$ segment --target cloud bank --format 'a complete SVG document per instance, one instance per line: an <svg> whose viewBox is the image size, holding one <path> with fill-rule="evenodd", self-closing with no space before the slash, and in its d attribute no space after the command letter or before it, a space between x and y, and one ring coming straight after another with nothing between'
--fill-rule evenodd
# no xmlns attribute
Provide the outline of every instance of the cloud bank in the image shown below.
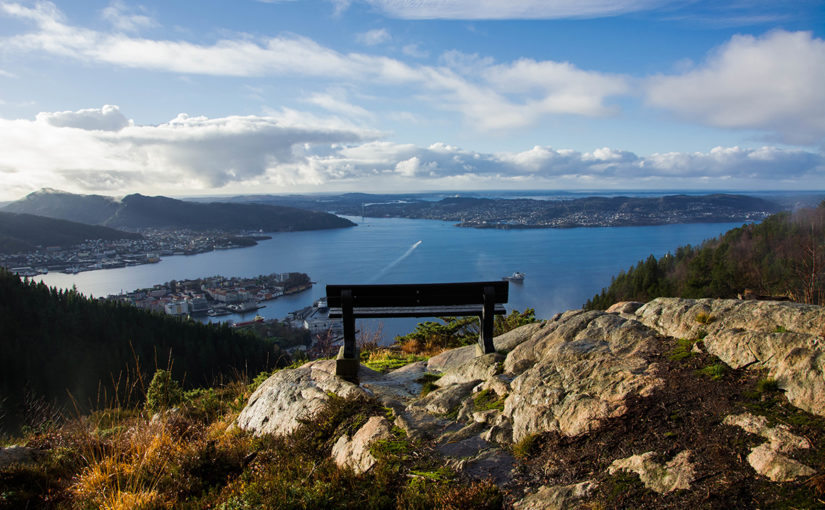
<svg viewBox="0 0 825 510"><path fill-rule="evenodd" d="M383 141L379 134L343 124L335 118L321 119L293 111L282 111L269 116L191 117L183 113L161 125L137 126L115 106L110 105L97 109L39 114L32 120L0 120L0 169L4 176L3 199L15 199L40 187L53 187L77 192L186 194L314 191L363 189L388 191L438 189L615 188L739 187L771 183L774 189L808 189L825 185L825 157L818 153L769 147L756 148L716 147L705 153L664 153L645 156L606 147L584 152L540 146L521 152L481 153L438 142L427 147Z"/></svg>

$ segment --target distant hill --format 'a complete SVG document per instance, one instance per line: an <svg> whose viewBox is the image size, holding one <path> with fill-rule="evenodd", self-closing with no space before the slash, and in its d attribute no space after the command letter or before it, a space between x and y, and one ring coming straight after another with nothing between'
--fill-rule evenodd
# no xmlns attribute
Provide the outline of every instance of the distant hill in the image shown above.
<svg viewBox="0 0 825 510"><path fill-rule="evenodd" d="M141 235L117 230L110 228L28 214L21 214L5 212L0 212L0 253L14 253L32 250L39 246L69 246L77 244L89 239L115 240L122 239L141 239Z"/></svg>
<svg viewBox="0 0 825 510"><path fill-rule="evenodd" d="M97 195L79 195L51 190L40 190L6 206L3 211L10 212L34 214L78 222L124 229L159 228L181 228L197 230L219 229L224 230L262 230L268 232L327 229L354 226L352 222L328 213L302 210L290 207L260 204L213 203L201 203L184 201L160 196L150 197L138 194L129 195L120 200Z"/></svg>
<svg viewBox="0 0 825 510"><path fill-rule="evenodd" d="M605 288L585 304L585 309L605 309L619 301L645 301L658 297L709 298L735 298L740 294L746 296L779 297L812 304L825 304L825 211L825 201L820 207L803 209L791 213L785 212L774 215L757 224L744 225L698 246L681 246L673 253L657 259L653 255L614 277L609 287Z"/></svg>
<svg viewBox="0 0 825 510"><path fill-rule="evenodd" d="M276 204L314 210L332 211L338 214L373 217L396 217L453 221L464 227L513 229L526 228L561 228L607 226L659 225L681 223L698 223L760 220L783 209L794 207L796 202L783 203L752 196L728 194L645 196L597 196L583 197L558 194L550 199L518 198L486 198L467 195L442 197L438 194L374 195L351 193L339 195L239 196L227 200L235 202Z"/></svg>

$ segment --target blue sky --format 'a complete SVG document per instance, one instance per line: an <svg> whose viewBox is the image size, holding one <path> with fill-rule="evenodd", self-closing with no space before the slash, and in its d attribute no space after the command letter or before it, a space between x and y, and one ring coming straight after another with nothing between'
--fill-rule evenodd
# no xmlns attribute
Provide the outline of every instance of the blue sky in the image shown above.
<svg viewBox="0 0 825 510"><path fill-rule="evenodd" d="M825 189L825 2L613 0L294 0L288 1L220 0L127 2L122 0L56 2L0 0L0 200L12 200L44 186L82 193L193 195L357 191L376 192L478 189L725 189L730 190Z"/></svg>

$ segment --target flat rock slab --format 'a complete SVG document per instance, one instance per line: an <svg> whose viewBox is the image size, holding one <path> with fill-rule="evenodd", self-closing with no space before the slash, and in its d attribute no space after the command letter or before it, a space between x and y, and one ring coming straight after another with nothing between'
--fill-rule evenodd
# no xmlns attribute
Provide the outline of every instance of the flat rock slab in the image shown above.
<svg viewBox="0 0 825 510"><path fill-rule="evenodd" d="M766 477L775 482L789 482L801 477L809 477L816 473L813 469L772 449L768 443L766 443L752 449L747 458L748 462L755 471L761 475Z"/></svg>
<svg viewBox="0 0 825 510"><path fill-rule="evenodd" d="M590 496L597 486L595 482L589 481L586 481L575 484L560 486L541 486L536 493L527 496L513 505L516 510L565 510L576 507L584 499Z"/></svg>
<svg viewBox="0 0 825 510"><path fill-rule="evenodd" d="M615 460L608 469L610 475L621 470L636 473L647 488L662 494L678 490L688 489L695 478L695 469L690 460L692 454L688 449L676 455L673 459L664 465L653 460L654 452L649 452L639 455L634 455L628 458Z"/></svg>

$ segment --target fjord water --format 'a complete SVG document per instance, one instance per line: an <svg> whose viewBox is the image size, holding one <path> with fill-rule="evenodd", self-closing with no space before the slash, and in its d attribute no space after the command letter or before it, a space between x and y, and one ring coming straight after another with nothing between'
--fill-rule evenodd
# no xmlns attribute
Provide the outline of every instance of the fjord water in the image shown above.
<svg viewBox="0 0 825 510"><path fill-rule="evenodd" d="M309 291L271 301L257 313L268 318L282 318L289 312L307 306L324 295L325 285L331 283L410 283L497 280L516 271L527 274L523 283L511 283L508 310L534 307L538 317L547 318L558 312L581 307L584 302L609 284L611 276L652 254L658 257L684 244L697 244L742 224L738 223L687 224L659 226L516 230L475 229L455 227L453 223L440 221L350 217L359 225L348 229L279 233L253 247L213 252L191 256L167 257L157 264L84 272L74 275L51 273L42 277L45 284L66 288L76 285L80 292L98 297L151 286L158 283L217 275L246 277L277 272L305 272L317 284ZM408 332L417 321L413 318L384 321L385 338ZM221 320L251 320L253 314L225 316Z"/></svg>

